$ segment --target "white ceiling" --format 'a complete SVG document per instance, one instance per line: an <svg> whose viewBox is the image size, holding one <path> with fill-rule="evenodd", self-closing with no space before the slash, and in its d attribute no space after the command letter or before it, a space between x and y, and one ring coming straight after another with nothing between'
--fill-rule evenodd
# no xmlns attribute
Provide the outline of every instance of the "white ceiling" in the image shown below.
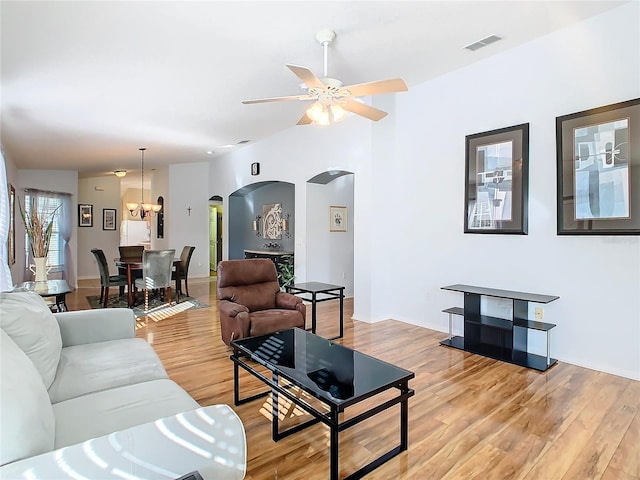
<svg viewBox="0 0 640 480"><path fill-rule="evenodd" d="M350 84L402 76L410 87L620 5L626 1L514 1L301 1L293 2L253 1L117 1L1 1L1 139L4 152L19 168L78 170L83 176L109 173L115 169L140 170L139 146L146 146L145 169L172 163L207 161L227 150L220 146L246 140L254 142L295 125L307 105L297 101L243 106L241 100L301 93L299 80L284 65L289 63L307 66L321 77L323 68L323 49L315 40L316 32L327 27L336 31L337 38L329 50L329 75ZM472 53L462 47L494 33L505 39ZM358 116L351 121L369 121ZM298 126L294 128L323 128L314 126Z"/></svg>

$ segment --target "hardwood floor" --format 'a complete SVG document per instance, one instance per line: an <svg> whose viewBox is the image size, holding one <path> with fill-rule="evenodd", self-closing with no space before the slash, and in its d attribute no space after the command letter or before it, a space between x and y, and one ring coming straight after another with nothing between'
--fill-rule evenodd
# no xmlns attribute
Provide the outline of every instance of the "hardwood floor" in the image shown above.
<svg viewBox="0 0 640 480"><path fill-rule="evenodd" d="M640 382L561 363L543 373L440 346L445 334L391 320L370 324L350 320L353 304L348 298L345 304L345 336L340 343L412 371L417 375L410 385L417 393L409 402L409 449L365 477L369 479L464 479L583 480L587 479L622 480L640 479ZM162 360L171 378L183 387L202 405L225 403L233 406L233 370L228 349L220 339L214 279L190 279L189 288L192 296L211 305L208 309L187 311L159 322L142 322L136 334L151 343ZM316 425L275 443L271 439L269 399L261 399L235 408L245 425L248 449L247 479L327 479L329 466L328 429L322 425ZM398 407L394 407L340 434L340 476L345 476L398 443ZM337 333L337 301L318 304L320 333L330 337ZM89 309L85 296L100 293L96 282L83 282L90 287L79 289L66 297L70 310ZM242 389L260 386L247 375L242 377ZM294 420L301 413L294 409L290 414Z"/></svg>

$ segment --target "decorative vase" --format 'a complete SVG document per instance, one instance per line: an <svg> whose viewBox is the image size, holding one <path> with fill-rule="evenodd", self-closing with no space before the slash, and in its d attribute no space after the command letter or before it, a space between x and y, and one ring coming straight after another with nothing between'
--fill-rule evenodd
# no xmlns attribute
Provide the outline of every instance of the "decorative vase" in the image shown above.
<svg viewBox="0 0 640 480"><path fill-rule="evenodd" d="M38 257L33 259L36 265L32 264L28 267L30 271L35 274L35 282L47 282L47 276L51 268L47 266L47 257Z"/></svg>

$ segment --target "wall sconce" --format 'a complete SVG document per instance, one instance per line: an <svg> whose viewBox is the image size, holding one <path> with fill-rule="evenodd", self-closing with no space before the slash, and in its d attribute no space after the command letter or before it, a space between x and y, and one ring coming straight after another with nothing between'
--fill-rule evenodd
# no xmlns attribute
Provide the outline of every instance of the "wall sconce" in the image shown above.
<svg viewBox="0 0 640 480"><path fill-rule="evenodd" d="M261 237L260 226L260 221L262 217L259 215L258 215L254 218L256 219L252 221L252 230L256 232L256 236L259 237Z"/></svg>
<svg viewBox="0 0 640 480"><path fill-rule="evenodd" d="M290 215L291 214L287 213L283 215L282 214L281 227L281 231L285 233L284 234L286 238L290 238L289 223Z"/></svg>

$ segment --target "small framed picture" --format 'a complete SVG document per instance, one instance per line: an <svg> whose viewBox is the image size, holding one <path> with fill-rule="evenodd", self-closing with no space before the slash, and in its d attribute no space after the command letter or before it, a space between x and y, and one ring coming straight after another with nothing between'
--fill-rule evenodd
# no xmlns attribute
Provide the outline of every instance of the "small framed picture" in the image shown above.
<svg viewBox="0 0 640 480"><path fill-rule="evenodd" d="M330 206L330 232L347 232L347 206Z"/></svg>
<svg viewBox="0 0 640 480"><path fill-rule="evenodd" d="M103 209L103 223L102 230L116 230L116 209Z"/></svg>
<svg viewBox="0 0 640 480"><path fill-rule="evenodd" d="M259 175L260 171L260 164L257 162L255 162L251 164L251 175L255 176Z"/></svg>
<svg viewBox="0 0 640 480"><path fill-rule="evenodd" d="M93 205L89 204L78 204L78 227L93 227Z"/></svg>

